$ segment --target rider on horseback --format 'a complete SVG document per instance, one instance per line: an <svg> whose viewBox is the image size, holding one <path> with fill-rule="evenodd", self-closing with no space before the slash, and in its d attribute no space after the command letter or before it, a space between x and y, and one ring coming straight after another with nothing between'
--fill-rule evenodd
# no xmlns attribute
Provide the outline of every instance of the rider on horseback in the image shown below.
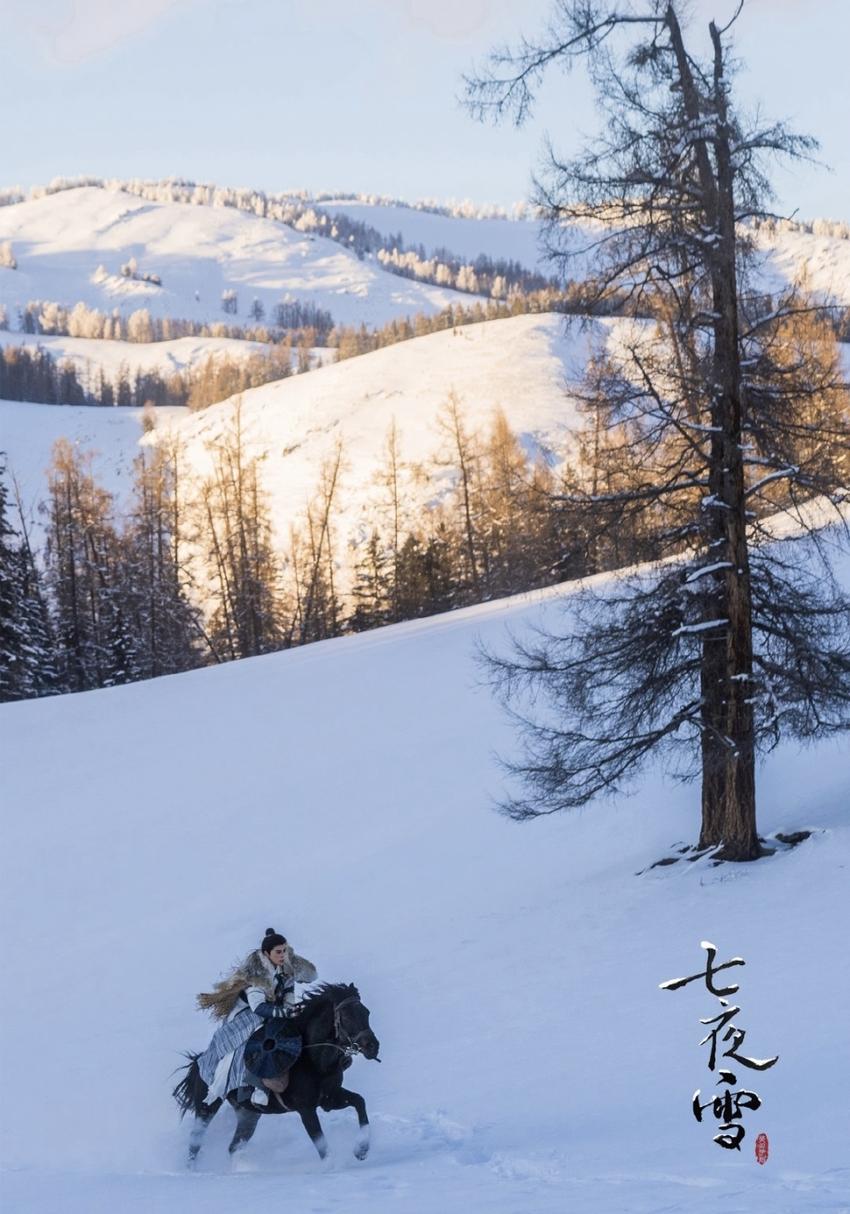
<svg viewBox="0 0 850 1214"><path fill-rule="evenodd" d="M284 936L268 928L259 949L255 950L223 980L215 984L212 992L199 994L197 1005L223 1022L216 1031L207 1049L198 1059L200 1073L209 1090L204 1103L210 1105L235 1087L254 1088L250 1099L257 1108L266 1107L269 1095L260 1084L273 1085L280 1092L286 1083L255 1076L246 1071L244 1057L245 1044L258 1027L265 1023L284 1020L296 1005L295 982L307 983L316 980L317 971L312 963L294 953ZM300 1037L285 1037L284 1046L294 1062L300 1052Z"/></svg>

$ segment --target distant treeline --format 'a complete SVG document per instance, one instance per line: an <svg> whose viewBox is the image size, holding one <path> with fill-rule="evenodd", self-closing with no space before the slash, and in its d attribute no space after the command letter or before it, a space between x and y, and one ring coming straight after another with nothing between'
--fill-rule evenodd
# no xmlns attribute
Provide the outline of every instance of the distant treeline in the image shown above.
<svg viewBox="0 0 850 1214"><path fill-rule="evenodd" d="M67 405L138 407L147 406L187 406L195 410L216 403L244 390L287 377L293 372L293 355L290 343L283 343L264 352L241 358L212 355L197 367L168 375L122 367L112 379L101 368L91 376L82 374L70 360L57 361L44 349L21 347L0 348L0 399ZM299 364L304 352L298 352Z"/></svg>
<svg viewBox="0 0 850 1214"><path fill-rule="evenodd" d="M18 308L16 330L24 333L48 336L58 335L103 340L117 340L143 344L173 340L186 337L222 338L255 341L267 344L283 342L300 343L305 335L309 335L311 346L324 345L334 325L330 312L310 303L282 301L274 307L272 325L261 324L266 312L258 300L253 301L249 314L257 323L249 325L152 316L148 308L139 308L125 316L117 309L108 314L81 301L69 307L53 301L34 300ZM8 310L0 304L0 330L10 330Z"/></svg>

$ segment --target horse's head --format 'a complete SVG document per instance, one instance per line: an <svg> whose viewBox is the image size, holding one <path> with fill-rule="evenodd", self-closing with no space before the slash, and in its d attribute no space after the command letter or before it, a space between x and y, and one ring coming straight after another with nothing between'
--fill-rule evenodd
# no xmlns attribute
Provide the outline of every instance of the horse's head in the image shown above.
<svg viewBox="0 0 850 1214"><path fill-rule="evenodd" d="M369 1021L370 1011L362 1002L356 987L350 986L342 999L334 1003L334 1019L337 1036L342 1044L363 1054L367 1059L380 1061L378 1056L380 1045L379 1041L371 1029Z"/></svg>

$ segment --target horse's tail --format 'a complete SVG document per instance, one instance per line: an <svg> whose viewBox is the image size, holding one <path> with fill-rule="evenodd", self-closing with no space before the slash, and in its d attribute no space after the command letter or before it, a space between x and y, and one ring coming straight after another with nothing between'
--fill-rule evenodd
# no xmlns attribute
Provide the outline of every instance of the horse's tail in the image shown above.
<svg viewBox="0 0 850 1214"><path fill-rule="evenodd" d="M208 1092L207 1086L201 1076L198 1064L199 1054L188 1052L184 1055L188 1060L187 1066L180 1068L186 1072L184 1076L175 1087L172 1094L181 1111L181 1119L187 1112L191 1112L200 1117L207 1107L202 1104Z"/></svg>

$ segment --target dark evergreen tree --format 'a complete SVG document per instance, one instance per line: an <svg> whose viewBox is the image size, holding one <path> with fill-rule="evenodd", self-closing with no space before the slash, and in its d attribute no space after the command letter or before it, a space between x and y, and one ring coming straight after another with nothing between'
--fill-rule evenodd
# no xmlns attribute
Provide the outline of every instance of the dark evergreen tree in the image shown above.
<svg viewBox="0 0 850 1214"><path fill-rule="evenodd" d="M61 684L70 691L80 691L130 681L141 676L138 648L127 617L120 545L113 519L113 504L110 495L93 480L91 454L79 454L67 440L56 442L48 475L47 534L46 556L48 588L51 594L56 624L58 667Z"/></svg>
<svg viewBox="0 0 850 1214"><path fill-rule="evenodd" d="M373 530L354 568L354 580L351 595L355 605L348 624L354 632L363 631L390 623L394 615L392 602L393 580L391 558L377 529Z"/></svg>
<svg viewBox="0 0 850 1214"><path fill-rule="evenodd" d="M4 459L0 455L0 701L30 698L54 693L62 689L57 675L55 643L51 619L20 508L17 523L12 521L8 480L9 472Z"/></svg>
<svg viewBox="0 0 850 1214"><path fill-rule="evenodd" d="M131 623L140 677L154 677L188 670L200 665L207 647L200 611L191 603L187 591L188 580L183 553L181 507L179 495L179 454L175 444L164 441L155 447L145 451L136 459L133 503L121 540L122 577L121 582L125 614Z"/></svg>

